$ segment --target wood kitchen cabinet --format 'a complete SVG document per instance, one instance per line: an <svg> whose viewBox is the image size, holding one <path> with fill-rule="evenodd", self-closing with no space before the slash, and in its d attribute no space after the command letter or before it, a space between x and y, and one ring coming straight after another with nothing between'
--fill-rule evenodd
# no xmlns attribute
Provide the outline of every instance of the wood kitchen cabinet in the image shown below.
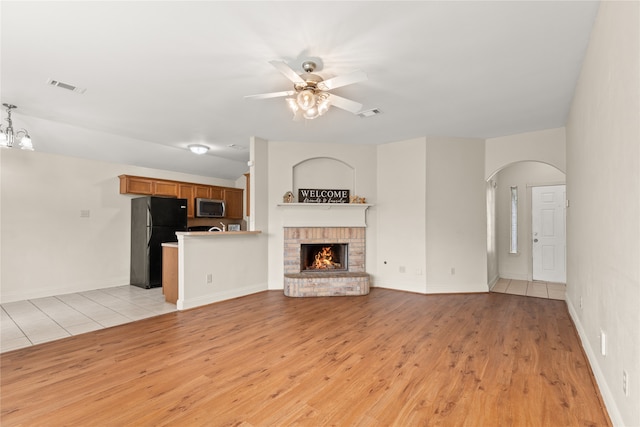
<svg viewBox="0 0 640 427"><path fill-rule="evenodd" d="M119 177L120 179L120 194L130 194L153 195L154 193L154 181L153 179L123 175Z"/></svg>
<svg viewBox="0 0 640 427"><path fill-rule="evenodd" d="M246 213L247 216L250 216L250 173L245 173L247 174L244 174L246 181L245 199Z"/></svg>
<svg viewBox="0 0 640 427"><path fill-rule="evenodd" d="M223 193L226 209L225 217L232 219L243 219L243 189L237 189L225 188Z"/></svg>
<svg viewBox="0 0 640 427"><path fill-rule="evenodd" d="M177 244L173 245L167 244L162 244L162 288L165 299L168 303L176 304L178 297L178 248Z"/></svg>
<svg viewBox="0 0 640 427"><path fill-rule="evenodd" d="M120 194L132 194L153 195L173 197L178 197L178 183L173 181L156 180L151 178L138 177L132 176L126 176L128 178L120 180Z"/></svg>
<svg viewBox="0 0 640 427"><path fill-rule="evenodd" d="M199 185L194 185L194 193L193 197L196 198L200 198L211 199L211 186Z"/></svg>
<svg viewBox="0 0 640 427"><path fill-rule="evenodd" d="M211 199L221 200L225 199L223 194L225 189L222 187L211 187L211 191L210 196Z"/></svg>
<svg viewBox="0 0 640 427"><path fill-rule="evenodd" d="M194 185L186 183L179 183L178 186L178 198L182 198L187 199L187 218L194 218L195 214L194 195Z"/></svg>
<svg viewBox="0 0 640 427"><path fill-rule="evenodd" d="M225 218L234 219L243 219L243 190L235 188L193 183L127 175L120 175L120 194L154 195L159 196L183 198L187 200L187 218L195 218L195 199L200 198L224 200L226 203L226 213Z"/></svg>

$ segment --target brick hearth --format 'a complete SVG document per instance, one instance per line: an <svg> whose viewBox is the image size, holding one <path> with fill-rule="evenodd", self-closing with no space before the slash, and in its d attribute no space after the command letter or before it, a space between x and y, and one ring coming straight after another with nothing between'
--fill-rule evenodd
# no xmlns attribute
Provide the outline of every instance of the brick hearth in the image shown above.
<svg viewBox="0 0 640 427"><path fill-rule="evenodd" d="M295 297L365 295L369 293L369 276L365 271L365 245L366 227L284 227L284 292L286 296ZM300 244L326 244L329 243L348 243L348 272L301 272L300 249Z"/></svg>

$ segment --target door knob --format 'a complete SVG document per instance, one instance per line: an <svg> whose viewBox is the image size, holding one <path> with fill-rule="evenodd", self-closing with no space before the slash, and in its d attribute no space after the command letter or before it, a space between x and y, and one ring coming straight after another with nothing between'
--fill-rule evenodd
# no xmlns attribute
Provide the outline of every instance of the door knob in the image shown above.
<svg viewBox="0 0 640 427"><path fill-rule="evenodd" d="M539 239L534 239L534 243L535 241L537 244L538 240Z"/></svg>

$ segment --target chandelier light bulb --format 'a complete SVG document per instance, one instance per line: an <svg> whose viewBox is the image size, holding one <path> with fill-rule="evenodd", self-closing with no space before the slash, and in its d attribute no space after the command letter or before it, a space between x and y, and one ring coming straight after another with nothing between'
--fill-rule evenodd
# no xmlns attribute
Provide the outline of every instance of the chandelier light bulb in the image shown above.
<svg viewBox="0 0 640 427"><path fill-rule="evenodd" d="M325 114L328 110L330 106L330 103L328 97L324 97L320 98L318 104L317 109L318 107L318 114L321 115Z"/></svg>
<svg viewBox="0 0 640 427"><path fill-rule="evenodd" d="M27 133L21 140L20 144L21 149L25 150L34 151L31 138Z"/></svg>
<svg viewBox="0 0 640 427"><path fill-rule="evenodd" d="M295 114L299 109L298 105L296 101L296 98L290 97L285 99L289 107L292 111Z"/></svg>
<svg viewBox="0 0 640 427"><path fill-rule="evenodd" d="M316 104L316 97L312 90L306 89L297 94L297 103L300 108L305 111L315 106Z"/></svg>

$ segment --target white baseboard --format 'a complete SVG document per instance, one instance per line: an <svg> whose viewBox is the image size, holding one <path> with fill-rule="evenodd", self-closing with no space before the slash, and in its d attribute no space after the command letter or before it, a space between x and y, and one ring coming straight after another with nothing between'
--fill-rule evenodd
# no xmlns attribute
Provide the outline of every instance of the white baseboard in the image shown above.
<svg viewBox="0 0 640 427"><path fill-rule="evenodd" d="M178 310L184 310L198 307L221 301L227 300L260 292L267 290L267 284L264 283L217 292L185 300L178 299L176 305Z"/></svg>
<svg viewBox="0 0 640 427"><path fill-rule="evenodd" d="M595 378L613 426L624 426L623 419L603 373L599 366L597 356L588 344L587 335L581 323L577 312L569 299L566 299L568 310L578 333L581 343L586 355L592 371Z"/></svg>

